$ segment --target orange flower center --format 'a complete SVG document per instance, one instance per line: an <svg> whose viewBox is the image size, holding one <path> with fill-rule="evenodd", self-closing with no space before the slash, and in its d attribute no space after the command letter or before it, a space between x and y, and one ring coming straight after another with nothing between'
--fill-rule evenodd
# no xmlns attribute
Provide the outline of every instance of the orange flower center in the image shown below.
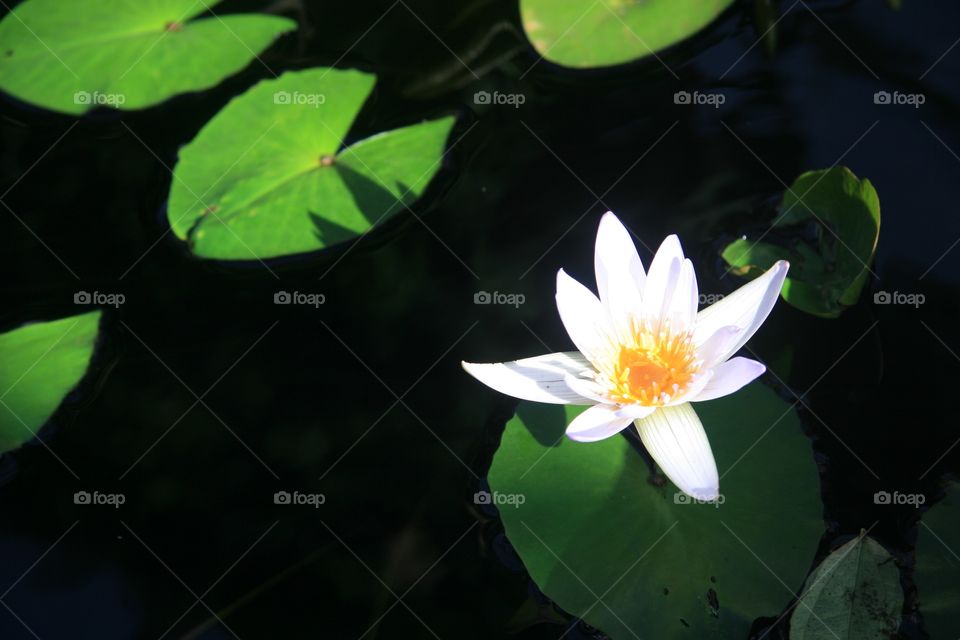
<svg viewBox="0 0 960 640"><path fill-rule="evenodd" d="M656 328L646 321L633 323L631 340L626 344L620 345L619 352L612 371L610 396L614 401L625 404L640 404L646 406L660 406L687 388L700 368L691 333L686 331L673 331L666 321Z"/></svg>

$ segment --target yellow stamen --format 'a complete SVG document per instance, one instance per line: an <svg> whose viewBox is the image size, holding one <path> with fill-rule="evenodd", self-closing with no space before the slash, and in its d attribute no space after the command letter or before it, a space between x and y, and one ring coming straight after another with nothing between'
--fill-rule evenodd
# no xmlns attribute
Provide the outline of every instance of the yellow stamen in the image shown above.
<svg viewBox="0 0 960 640"><path fill-rule="evenodd" d="M638 404L646 406L661 406L688 387L700 369L691 332L674 330L668 322L656 324L646 321L631 322L631 337L625 344L621 344L608 381L610 399L623 404Z"/></svg>

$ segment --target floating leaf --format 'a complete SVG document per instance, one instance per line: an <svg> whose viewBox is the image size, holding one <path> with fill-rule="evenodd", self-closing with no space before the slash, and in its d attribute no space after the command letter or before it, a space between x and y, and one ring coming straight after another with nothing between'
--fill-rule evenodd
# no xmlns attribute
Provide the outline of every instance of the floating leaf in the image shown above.
<svg viewBox="0 0 960 640"><path fill-rule="evenodd" d="M562 66L582 68L615 65L650 55L691 36L706 26L732 4L734 0L520 0L520 10L524 30L538 53L546 59Z"/></svg>
<svg viewBox="0 0 960 640"><path fill-rule="evenodd" d="M931 638L956 638L960 637L960 589L960 512L960 483L949 482L945 498L925 513L918 527L914 579L917 589L920 609L927 632Z"/></svg>
<svg viewBox="0 0 960 640"><path fill-rule="evenodd" d="M899 571L893 557L876 541L863 534L831 552L808 578L800 599L793 612L790 625L791 640L874 640L880 638L892 638L897 631L904 597L900 584Z"/></svg>
<svg viewBox="0 0 960 640"><path fill-rule="evenodd" d="M623 436L587 444L565 439L564 428L583 407L523 404L506 427L488 479L508 536L537 585L561 607L615 638L746 638L754 618L783 610L793 597L786 585L801 584L823 531L817 467L794 410L767 387L754 383L733 396L695 405L709 436L721 476L722 502L696 505L671 485L655 487L643 458Z"/></svg>
<svg viewBox="0 0 960 640"><path fill-rule="evenodd" d="M248 14L216 16L193 19L221 0L157 0L133 2L129 0L90 0L65 2L61 0L27 0L15 7L0 23L0 88L20 99L52 110L78 115L103 105L131 111L155 105L177 94L209 88L245 67L280 35L295 29L297 23L282 17Z"/></svg>
<svg viewBox="0 0 960 640"><path fill-rule="evenodd" d="M177 236L188 241L198 256L230 260L262 259L316 250L353 238L410 205L423 191L439 169L447 137L455 120L447 117L378 134L341 149L342 141L376 82L373 75L353 70L319 68L285 73L277 79L261 82L223 108L183 150L175 169L168 209L169 223Z"/></svg>
<svg viewBox="0 0 960 640"><path fill-rule="evenodd" d="M63 399L77 384L87 369L97 335L100 312L92 312L55 321L30 324L0 335L0 357L4 361L0 371L0 452L11 450L32 439L55 411Z"/></svg>
<svg viewBox="0 0 960 640"><path fill-rule="evenodd" d="M784 194L773 229L785 233L795 232L795 238L782 244L742 238L734 241L723 250L722 255L733 273L751 278L758 276L780 259L787 259L792 266L781 293L785 301L804 311L824 318L835 318L847 307L856 303L870 273L869 266L874 258L880 229L880 206L878 196L869 180L859 180L848 168L837 167L830 169L803 173ZM815 240L807 243L800 237L809 225L813 225Z"/></svg>

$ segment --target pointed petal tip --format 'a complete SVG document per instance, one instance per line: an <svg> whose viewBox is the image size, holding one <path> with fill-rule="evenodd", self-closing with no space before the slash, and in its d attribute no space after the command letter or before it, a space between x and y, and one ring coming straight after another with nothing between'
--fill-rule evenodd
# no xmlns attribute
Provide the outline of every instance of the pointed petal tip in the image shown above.
<svg viewBox="0 0 960 640"><path fill-rule="evenodd" d="M717 485L701 488L693 488L688 491L683 491L700 502L711 502L718 499L720 497L719 486Z"/></svg>

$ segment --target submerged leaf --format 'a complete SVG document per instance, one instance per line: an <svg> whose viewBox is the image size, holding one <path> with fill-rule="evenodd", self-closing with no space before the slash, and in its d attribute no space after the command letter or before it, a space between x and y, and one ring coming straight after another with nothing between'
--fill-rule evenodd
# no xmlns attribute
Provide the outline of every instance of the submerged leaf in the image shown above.
<svg viewBox="0 0 960 640"><path fill-rule="evenodd" d="M78 383L86 371L93 351L99 325L100 311L53 321L30 324L0 335L0 356L3 360L0 374L0 453L14 449L35 437L40 428L48 421L63 399Z"/></svg>
<svg viewBox="0 0 960 640"><path fill-rule="evenodd" d="M615 65L651 55L700 31L732 4L734 0L521 0L520 9L524 30L537 52L547 60L563 66L583 68Z"/></svg>
<svg viewBox="0 0 960 640"><path fill-rule="evenodd" d="M790 624L790 637L794 640L870 640L893 637L897 630L904 597L900 584L899 571L893 557L877 542L863 534L831 552L808 578L801 596L793 612Z"/></svg>
<svg viewBox="0 0 960 640"><path fill-rule="evenodd" d="M419 197L439 169L447 138L455 120L447 117L381 133L342 148L344 138L374 86L376 76L358 71L319 68L285 73L276 79L261 82L226 105L181 152L171 188L167 217L176 236L189 241L193 252L202 257L230 260L253 260L312 251L351 239L410 205Z"/></svg>
<svg viewBox="0 0 960 640"><path fill-rule="evenodd" d="M880 206L878 196L869 180L859 180L848 168L836 167L832 169L803 173L784 194L773 229L785 233L795 231L796 238L784 244L741 238L730 243L721 253L732 273L750 278L757 277L779 260L786 259L792 266L780 295L790 304L811 314L827 318L835 318L847 307L856 303L868 278L876 249L880 226ZM807 225L814 225L816 240L810 244L800 238Z"/></svg>
<svg viewBox="0 0 960 640"><path fill-rule="evenodd" d="M209 88L242 69L279 36L296 28L296 23L283 17L249 14L197 17L221 0L154 0L150 2L131 2L127 0L90 0L67 2L60 0L27 0L15 7L0 23L0 88L20 99L52 110L79 115L101 105L128 110L146 108L177 94Z"/></svg>
<svg viewBox="0 0 960 640"><path fill-rule="evenodd" d="M507 425L488 476L508 536L537 585L562 608L615 638L746 638L755 617L779 613L793 598L785 584L799 584L806 574L823 530L817 467L794 410L768 388L754 383L735 395L695 405L709 436L721 477L719 502L697 504L670 484L653 483L642 455L622 436L591 443L577 443L563 436L567 424L583 407L521 403L517 415Z"/></svg>

